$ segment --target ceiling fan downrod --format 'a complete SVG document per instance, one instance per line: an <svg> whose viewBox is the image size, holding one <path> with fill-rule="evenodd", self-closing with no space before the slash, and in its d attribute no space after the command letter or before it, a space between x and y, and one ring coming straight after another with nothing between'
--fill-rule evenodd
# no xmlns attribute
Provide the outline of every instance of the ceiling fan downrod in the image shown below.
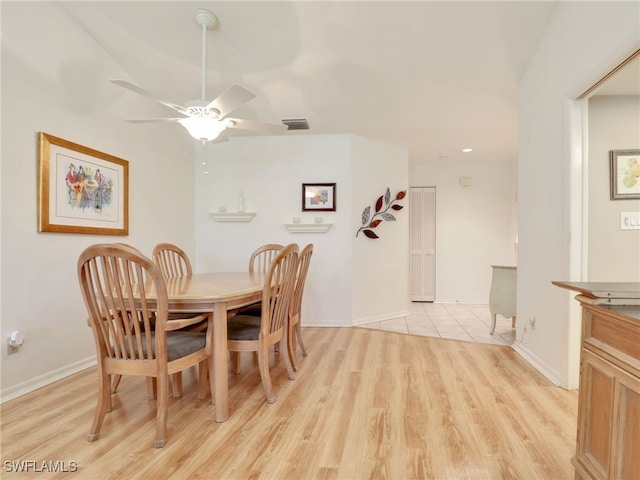
<svg viewBox="0 0 640 480"><path fill-rule="evenodd" d="M205 9L197 9L194 13L195 23L202 28L202 70L201 99L206 101L206 37L208 29L215 29L218 24L218 19L213 13Z"/></svg>

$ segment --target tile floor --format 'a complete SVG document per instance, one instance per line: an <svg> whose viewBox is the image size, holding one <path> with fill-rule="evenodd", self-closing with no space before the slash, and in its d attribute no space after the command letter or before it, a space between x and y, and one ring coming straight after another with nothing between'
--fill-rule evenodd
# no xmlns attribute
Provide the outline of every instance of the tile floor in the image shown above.
<svg viewBox="0 0 640 480"><path fill-rule="evenodd" d="M494 336L489 334L491 321L489 307L485 304L454 304L415 302L410 302L408 306L409 315L405 317L367 324L359 327L377 329L417 335L469 341L479 343L506 345L511 345L515 340L515 328L511 327L511 320L498 315Z"/></svg>

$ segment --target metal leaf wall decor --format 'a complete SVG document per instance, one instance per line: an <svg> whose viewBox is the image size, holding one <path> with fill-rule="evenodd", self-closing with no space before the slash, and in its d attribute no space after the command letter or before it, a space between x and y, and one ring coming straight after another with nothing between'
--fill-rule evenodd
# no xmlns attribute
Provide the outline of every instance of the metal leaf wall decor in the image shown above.
<svg viewBox="0 0 640 480"><path fill-rule="evenodd" d="M397 211L401 210L403 206L395 203L404 198L406 194L406 190L398 192L392 201L389 188L387 188L385 194L378 198L375 205L375 212L371 216L371 206L367 206L362 213L362 226L356 231L356 238L361 231L367 238L376 239L380 237L372 230L385 221L396 221L395 216L388 210Z"/></svg>

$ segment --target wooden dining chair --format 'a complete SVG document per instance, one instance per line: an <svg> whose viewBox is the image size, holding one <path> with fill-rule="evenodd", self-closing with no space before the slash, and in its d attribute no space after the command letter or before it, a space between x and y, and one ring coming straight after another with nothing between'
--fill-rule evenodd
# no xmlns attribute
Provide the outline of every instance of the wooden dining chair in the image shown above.
<svg viewBox="0 0 640 480"><path fill-rule="evenodd" d="M272 262L284 247L282 244L265 244L253 251L249 260L248 270L250 274L257 273L266 273L268 270ZM262 312L261 302L257 302L250 305L234 310L229 311L228 316L231 317L238 314L246 315L261 316Z"/></svg>
<svg viewBox="0 0 640 480"><path fill-rule="evenodd" d="M189 277L193 275L193 271L191 263L185 251L176 245L169 243L159 243L154 248L152 254L153 261L158 265L165 279L181 277Z"/></svg>
<svg viewBox="0 0 640 480"><path fill-rule="evenodd" d="M89 247L80 254L77 265L78 276L82 294L95 340L99 381L97 404L88 440L93 441L99 437L105 414L112 409L110 382L112 375L136 375L156 378L157 384L156 426L155 448L165 446L169 395L169 375L194 365L200 365L198 398L205 398L207 379L205 364L213 357L210 334L176 331L188 325L201 322L205 317L201 315L172 321L168 320L168 299L166 285L159 268L154 262L132 247L113 244L98 244ZM209 377L208 384L213 399L214 392L213 379ZM211 317L207 315L208 327L212 328L213 322Z"/></svg>
<svg viewBox="0 0 640 480"><path fill-rule="evenodd" d="M267 272L272 262L284 247L283 245L277 244L265 244L253 251L250 257L248 269L250 273L258 272L263 274Z"/></svg>
<svg viewBox="0 0 640 480"><path fill-rule="evenodd" d="M185 251L175 244L169 243L159 243L154 248L152 252L152 259L159 267L165 280L173 278L190 277L193 275L193 269L189 258ZM177 397L182 397L182 372L178 372L172 376L173 395ZM206 320L198 324L189 326L185 330L198 332L206 329ZM184 318L189 318L190 314L176 313L169 313L168 319L173 320Z"/></svg>
<svg viewBox="0 0 640 480"><path fill-rule="evenodd" d="M297 371L296 358L296 353L297 345L300 345L303 356L308 355L302 338L301 321L301 310L303 293L306 279L311 257L313 253L313 244L309 244L303 248L298 257L298 261L295 288L291 299L287 332L287 346L289 355L293 369Z"/></svg>
<svg viewBox="0 0 640 480"><path fill-rule="evenodd" d="M147 379L147 386L148 398L152 399L156 398L156 385L155 378L149 377ZM118 387L121 381L122 375L116 374L112 376L111 393L116 393ZM114 242L115 245L126 246L135 249L137 252L142 253L139 249L129 244L120 242Z"/></svg>
<svg viewBox="0 0 640 480"><path fill-rule="evenodd" d="M192 276L193 272L191 263L185 251L176 245L169 243L159 243L154 248L152 252L152 259L159 267L165 280L171 278L188 277ZM182 372L177 372L172 377L172 390L175 397L182 397ZM148 394L149 398L155 398L156 394L156 387L154 379L148 378ZM118 375L113 377L112 394L116 391L122 377ZM169 319L190 318L191 314L177 314L169 313ZM189 329L195 331L202 331L206 326L206 322L204 321L200 324ZM116 243L119 245L128 245L123 243Z"/></svg>
<svg viewBox="0 0 640 480"><path fill-rule="evenodd" d="M288 318L291 298L295 287L295 279L297 268L298 248L297 244L290 244L282 249L271 263L265 276L261 303L262 315L258 316L238 314L228 320L227 328L228 338L228 348L231 353L233 371L238 374L239 366L239 353L247 351L257 352L259 369L268 404L273 403L276 399L274 395L269 370L269 350L272 345L279 344L281 354L291 380L296 378L290 361L286 344Z"/></svg>

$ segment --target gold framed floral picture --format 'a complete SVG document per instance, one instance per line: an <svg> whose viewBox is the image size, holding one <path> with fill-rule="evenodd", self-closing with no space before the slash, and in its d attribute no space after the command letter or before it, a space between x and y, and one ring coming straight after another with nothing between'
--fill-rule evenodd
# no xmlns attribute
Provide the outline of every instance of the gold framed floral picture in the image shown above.
<svg viewBox="0 0 640 480"><path fill-rule="evenodd" d="M128 236L128 161L39 131L39 177L38 232L49 232Z"/></svg>

